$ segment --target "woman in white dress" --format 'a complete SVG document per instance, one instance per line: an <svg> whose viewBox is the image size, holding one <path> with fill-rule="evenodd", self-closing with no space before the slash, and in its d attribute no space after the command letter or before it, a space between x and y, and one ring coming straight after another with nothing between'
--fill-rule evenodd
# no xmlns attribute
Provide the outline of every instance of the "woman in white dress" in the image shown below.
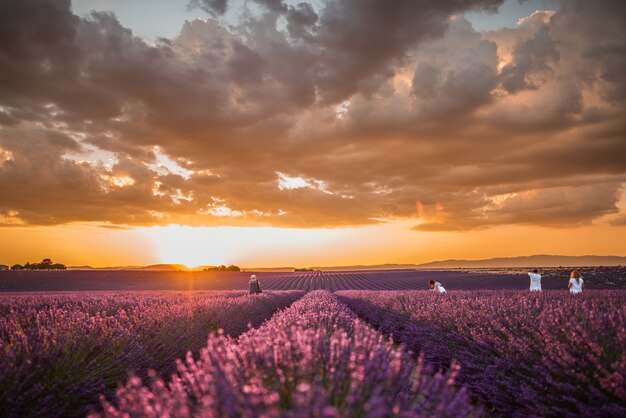
<svg viewBox="0 0 626 418"><path fill-rule="evenodd" d="M575 270L571 272L569 281L568 286L569 289L571 294L578 294L582 292L583 284L584 282L579 272Z"/></svg>
<svg viewBox="0 0 626 418"><path fill-rule="evenodd" d="M539 274L537 269L534 269L533 272L528 272L528 274L530 278L530 289L528 289L532 292L541 292L541 275Z"/></svg>
<svg viewBox="0 0 626 418"><path fill-rule="evenodd" d="M430 280L429 283L430 290L441 294L446 293L446 291L444 287L440 283L433 280Z"/></svg>

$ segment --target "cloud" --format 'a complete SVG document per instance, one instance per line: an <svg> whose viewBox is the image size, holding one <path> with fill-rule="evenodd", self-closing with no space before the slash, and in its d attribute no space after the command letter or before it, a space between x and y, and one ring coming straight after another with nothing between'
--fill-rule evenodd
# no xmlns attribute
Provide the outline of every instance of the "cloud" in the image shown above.
<svg viewBox="0 0 626 418"><path fill-rule="evenodd" d="M372 224L400 218L414 219L419 230L464 230L511 224L577 226L616 214L621 187L626 181L626 125L623 118L626 103L624 6L617 2L564 1L556 12L534 12L515 28L481 33L460 15L468 10L496 8L499 1L334 1L296 4L261 0L245 5L237 23L220 18L234 9L227 1L192 1L189 7L202 7L213 18L186 22L177 37L148 44L121 25L113 14L100 12L81 18L71 14L69 1L2 1L0 11L7 23L0 28L0 221L4 225L46 225L92 221L109 226L177 223L191 225L268 225L290 227L329 227Z"/></svg>
<svg viewBox="0 0 626 418"><path fill-rule="evenodd" d="M624 214L622 214L617 217L611 220L610 223L613 226L626 226L626 215Z"/></svg>
<svg viewBox="0 0 626 418"><path fill-rule="evenodd" d="M228 2L227 0L190 0L188 7L190 9L196 8L200 8L213 16L217 16L222 15L226 13Z"/></svg>
<svg viewBox="0 0 626 418"><path fill-rule="evenodd" d="M610 184L605 183L555 187L527 190L503 194L487 193L471 193L457 196L452 207L441 206L422 223L418 224L415 229L420 230L459 229L478 228L495 225L549 225L559 227L570 227L590 224L592 219L620 212L615 202L620 198L620 182Z"/></svg>
<svg viewBox="0 0 626 418"><path fill-rule="evenodd" d="M549 80L553 72L552 68L560 60L554 40L550 37L550 19L554 12L537 11L520 22L520 26L531 26L529 39L518 38L513 48L511 62L503 66L500 74L502 86L510 93L515 93L521 90L530 89L538 89Z"/></svg>

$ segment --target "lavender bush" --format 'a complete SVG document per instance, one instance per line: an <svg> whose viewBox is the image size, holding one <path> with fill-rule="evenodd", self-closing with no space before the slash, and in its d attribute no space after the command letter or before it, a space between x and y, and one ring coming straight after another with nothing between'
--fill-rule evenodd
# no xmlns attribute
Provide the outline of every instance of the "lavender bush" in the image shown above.
<svg viewBox="0 0 626 418"><path fill-rule="evenodd" d="M346 291L338 293L340 300L384 333L405 344L416 353L423 352L427 363L438 367L447 366L453 358L461 363L460 381L468 385L470 393L482 401L498 416L626 416L626 291L590 291L574 296L562 291L545 291L540 294L511 291L474 291L454 292L441 296L422 291L397 292Z"/></svg>
<svg viewBox="0 0 626 418"><path fill-rule="evenodd" d="M150 368L164 374L174 371L174 360L182 356L189 350L196 351L205 345L210 331L221 328L225 334L238 335L248 329L248 322L257 327L278 309L287 306L303 295L302 291L268 292L252 297L240 292L71 292L52 294L5 294L0 305L0 416L53 416L85 414L87 405L97 402L99 393L112 394L118 382L126 377L130 369L142 375Z"/></svg>
<svg viewBox="0 0 626 418"><path fill-rule="evenodd" d="M243 334L237 339L219 333L211 336L197 358L188 353L185 362L178 360L178 371L168 383L154 375L149 386L144 386L138 377L133 377L119 390L113 403L102 400L103 412L91 416L117 417L138 416L150 417L171 416L182 417L197 416L216 417L229 416L252 417L385 417L389 416L412 417L428 416L443 417L462 417L479 415L480 411L468 403L465 393L454 389L455 366L445 374L428 375L421 372L421 361L415 361L403 350L362 322L344 305L339 303L333 294L316 290L276 315L260 327Z"/></svg>

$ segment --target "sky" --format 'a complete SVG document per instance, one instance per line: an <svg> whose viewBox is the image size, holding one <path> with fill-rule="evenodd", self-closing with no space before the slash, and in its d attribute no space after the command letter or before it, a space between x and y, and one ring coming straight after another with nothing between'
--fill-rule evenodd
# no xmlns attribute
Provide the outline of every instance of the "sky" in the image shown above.
<svg viewBox="0 0 626 418"><path fill-rule="evenodd" d="M0 263L10 264L49 258L69 265L232 264L255 267L411 263L453 258L470 259L537 254L626 255L626 25L626 3L621 1L411 0L384 1L182 0L8 0L0 3L0 231Z"/></svg>

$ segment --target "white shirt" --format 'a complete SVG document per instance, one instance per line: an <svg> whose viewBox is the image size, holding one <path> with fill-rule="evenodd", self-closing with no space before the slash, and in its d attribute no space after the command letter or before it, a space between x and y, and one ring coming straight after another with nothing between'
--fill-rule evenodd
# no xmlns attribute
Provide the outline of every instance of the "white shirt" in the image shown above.
<svg viewBox="0 0 626 418"><path fill-rule="evenodd" d="M435 282L434 287L432 290L439 293L446 293L446 291L444 287L438 282Z"/></svg>
<svg viewBox="0 0 626 418"><path fill-rule="evenodd" d="M528 274L530 278L530 291L541 291L541 275L536 273L533 273L529 272Z"/></svg>
<svg viewBox="0 0 626 418"><path fill-rule="evenodd" d="M583 282L584 282L582 278L578 279L572 278L571 277L569 281L570 287L570 293L573 294L577 294L582 292L582 286Z"/></svg>

